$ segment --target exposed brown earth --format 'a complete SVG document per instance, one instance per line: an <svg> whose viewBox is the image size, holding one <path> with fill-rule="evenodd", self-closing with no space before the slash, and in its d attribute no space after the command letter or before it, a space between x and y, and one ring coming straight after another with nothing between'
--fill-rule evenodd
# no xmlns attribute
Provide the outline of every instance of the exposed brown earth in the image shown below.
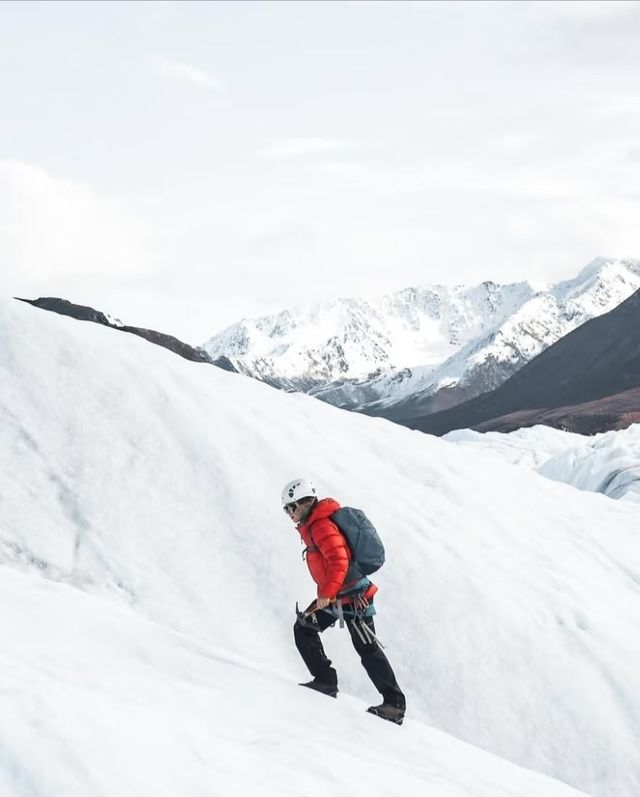
<svg viewBox="0 0 640 797"><path fill-rule="evenodd" d="M640 423L640 388L635 388L603 399L576 405L560 407L548 410L535 410L521 411L496 418L474 427L477 431L493 431L506 432L539 424L587 435L605 431L623 429L635 423Z"/></svg>

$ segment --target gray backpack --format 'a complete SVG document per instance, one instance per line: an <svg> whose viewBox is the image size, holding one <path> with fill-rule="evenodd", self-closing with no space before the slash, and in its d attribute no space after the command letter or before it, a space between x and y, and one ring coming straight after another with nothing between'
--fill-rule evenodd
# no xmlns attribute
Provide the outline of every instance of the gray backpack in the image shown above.
<svg viewBox="0 0 640 797"><path fill-rule="evenodd" d="M362 510L349 507L342 507L331 515L331 519L339 528L351 549L352 559L346 579L347 582L361 578L376 571L384 564L385 558L384 546L375 528Z"/></svg>

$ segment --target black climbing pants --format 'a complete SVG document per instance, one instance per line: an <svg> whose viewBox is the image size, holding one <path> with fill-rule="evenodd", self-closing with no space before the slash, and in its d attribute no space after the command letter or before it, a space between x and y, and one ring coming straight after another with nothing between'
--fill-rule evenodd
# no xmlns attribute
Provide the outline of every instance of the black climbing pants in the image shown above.
<svg viewBox="0 0 640 797"><path fill-rule="evenodd" d="M359 620L345 616L345 622L349 631L353 645L359 655L363 666L369 677L385 702L404 709L405 705L405 698L396 680L395 675L387 658L379 644L374 640L366 642L362 639L354 623L364 623L375 633L374 619L370 617ZM297 621L294 626L294 635L296 646L313 678L325 684L337 685L337 674L326 655L319 634L337 621L335 614L322 610L315 612L316 621L311 628L308 622L304 625ZM366 634L361 631L366 639Z"/></svg>

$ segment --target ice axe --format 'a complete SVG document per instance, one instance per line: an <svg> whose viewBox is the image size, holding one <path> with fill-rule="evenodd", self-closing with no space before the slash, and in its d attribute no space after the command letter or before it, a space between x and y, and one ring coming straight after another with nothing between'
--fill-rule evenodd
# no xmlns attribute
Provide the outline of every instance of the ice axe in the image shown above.
<svg viewBox="0 0 640 797"><path fill-rule="evenodd" d="M318 611L316 599L303 611L300 610L298 602L296 602L296 614L298 622L304 627L316 629L318 620L317 622L316 612ZM336 597L330 600L329 605L336 603Z"/></svg>

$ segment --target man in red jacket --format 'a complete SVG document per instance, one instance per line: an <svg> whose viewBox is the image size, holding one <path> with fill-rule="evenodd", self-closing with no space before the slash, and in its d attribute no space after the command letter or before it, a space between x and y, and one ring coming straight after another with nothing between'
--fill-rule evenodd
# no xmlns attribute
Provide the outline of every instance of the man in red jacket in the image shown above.
<svg viewBox="0 0 640 797"><path fill-rule="evenodd" d="M404 695L399 687L390 664L375 636L373 597L378 589L366 576L350 582L346 580L352 555L347 541L331 517L341 506L331 498L318 499L316 489L310 479L299 478L288 483L282 491L282 504L285 511L295 524L305 546L305 556L310 573L317 586L317 599L305 613L300 613L294 627L295 643L314 680L302 685L333 697L338 696L337 673L326 656L319 634L338 620L345 621L353 644L369 677L384 699L382 705L369 707L369 712L402 725L406 706Z"/></svg>

